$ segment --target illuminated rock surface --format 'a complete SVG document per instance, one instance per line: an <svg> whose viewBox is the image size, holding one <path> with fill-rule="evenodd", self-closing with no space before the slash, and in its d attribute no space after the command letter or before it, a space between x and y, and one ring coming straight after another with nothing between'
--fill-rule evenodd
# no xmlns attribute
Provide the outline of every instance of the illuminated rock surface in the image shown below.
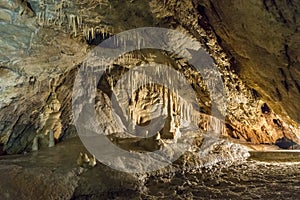
<svg viewBox="0 0 300 200"><path fill-rule="evenodd" d="M186 0L146 1L136 0L120 2L116 0L85 1L53 0L37 1L1 0L0 6L0 155L7 154L0 160L1 180L7 180L7 184L1 184L1 194L3 198L16 199L14 191L18 191L25 197L53 196L53 199L84 198L139 196L150 199L154 196L167 199L177 197L187 198L199 196L205 198L238 198L241 194L248 198L271 198L270 193L261 194L257 187L272 191L271 183L277 190L276 197L298 197L299 165L269 164L250 162L225 168L236 161L244 160L248 156L246 148L233 143L239 143L257 150L273 148L298 149L300 144L299 117L300 84L299 59L299 2L264 1L255 3L232 0L219 2L204 0ZM124 149L137 152L151 151L179 144L181 136L188 132L195 140L192 148L182 156L174 166L157 173L157 181L154 174L150 174L148 178L142 180L133 175L125 175L100 165L83 173L76 165L76 159L79 153L79 143L67 141L77 135L72 114L72 95L74 81L79 68L86 67L82 63L91 51L105 39L126 30L145 26L171 28L182 32L199 41L212 56L222 76L227 104L224 121L212 116L211 92L199 74L187 60L163 51L155 51L150 49L132 52L118 58L98 84L95 100L97 115L106 136L115 144ZM176 91L172 92L158 85L147 85L135 91L125 118L133 120L131 125L125 124L122 118L114 118L112 112L117 109L110 104L110 94L118 89L117 83L126 72L138 67L154 63L170 66L184 76L195 91L197 97L199 110L176 96ZM145 139L131 138L135 125L147 125L153 117L159 119L161 115L167 122L157 131L148 130L140 133L139 137L150 137ZM211 167L219 163L221 168L217 173L212 172L183 175L175 174L194 169L200 170L204 167ZM48 149L50 132L54 137L56 146ZM133 86L141 76L133 74L130 79ZM125 98L120 100L120 108L125 107L127 102ZM174 41L174 49L180 49L180 44L176 43L180 38ZM206 72L205 77L214 77L214 73ZM92 180L99 177L101 181L94 185ZM7 155L31 152L30 154L9 156ZM159 187L163 187L161 194L155 194ZM195 127L199 129L193 132L185 131ZM177 172L164 180L164 173L167 177L173 171ZM104 184L107 180L107 176L112 179L111 183ZM212 88L216 86L216 81L211 79ZM240 172L244 170L248 173L245 178ZM278 145L265 148L262 144ZM221 177L220 181L212 182L206 180L220 180L215 177ZM169 81L170 76L160 77ZM144 190L136 186L142 186L149 189ZM33 188L39 185L37 193ZM126 39L122 39L116 43L122 43ZM65 152L69 148L75 151ZM156 74L163 73L157 69ZM229 196L222 196L225 192ZM54 180L59 182L53 185Z"/></svg>
<svg viewBox="0 0 300 200"><path fill-rule="evenodd" d="M130 28L145 26L157 26L167 27L174 24L171 19L176 19L181 23L176 24L177 30L185 30L181 26L186 27L208 48L215 60L224 78L225 90L227 96L226 129L222 134L253 143L262 143L273 144L279 139L286 137L298 143L299 131L295 114L278 109L284 104L288 110L297 111L288 106L297 106L297 97L282 97L283 101L277 101L275 96L270 104L270 98L265 98L268 90L260 90L242 80L253 78L252 82L259 84L261 79L243 73L243 65L231 64L216 37L209 27L199 26L197 21L199 17L201 23L210 23L205 20L205 16L200 17L203 7L199 6L200 12L190 1L182 1L175 4L171 1L164 5L153 1L148 4L138 1L128 2L123 4L115 2L78 2L64 1L63 3L50 1L43 2L30 1L31 6L35 13L34 17L25 13L19 14L20 6L18 2L4 1L1 4L1 84L1 110L0 114L1 124L0 142L4 145L4 151L10 154L22 152L29 149L36 134L46 137L50 129L54 131L55 137L58 141L74 131L71 116L71 97L74 75L87 54L93 47L88 45L98 44L103 40L111 35ZM210 115L209 98L203 84L199 79L192 78L194 73L188 70L188 64L183 60L175 61L158 52L142 53L145 58L144 62L170 64L181 70L189 82L193 83L200 100L199 105L203 113ZM117 63L126 68L138 64L133 55L122 59ZM276 85L276 80L268 82L266 78L265 84ZM55 97L56 107L51 107L53 95ZM199 125L205 128L206 119ZM144 13L140 16L134 17L137 13ZM267 86L263 88L272 90L272 87ZM291 93L297 96L297 91ZM115 76L114 81L119 80ZM289 103L283 103L290 99ZM47 143L46 139L41 143ZM118 13L121 7L122 12ZM273 106L275 101L277 106ZM10 115L5 113L15 113Z"/></svg>

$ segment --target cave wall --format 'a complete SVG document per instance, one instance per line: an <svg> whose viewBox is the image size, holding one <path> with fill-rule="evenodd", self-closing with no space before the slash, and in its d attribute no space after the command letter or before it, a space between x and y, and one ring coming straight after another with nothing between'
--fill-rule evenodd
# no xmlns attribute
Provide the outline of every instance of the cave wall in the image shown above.
<svg viewBox="0 0 300 200"><path fill-rule="evenodd" d="M212 27L219 39L220 45L234 58L233 63L236 67L240 76L250 87L255 89L271 107L276 112L282 116L288 121L294 120L296 123L300 123L300 80L299 82L300 74L300 36L299 32L300 20L300 2L292 0L270 0L256 1L234 0L224 1L194 0L194 5L198 7L198 12L204 16Z"/></svg>
<svg viewBox="0 0 300 200"><path fill-rule="evenodd" d="M245 30L233 29L232 26L238 26L242 17L248 17L249 21L253 20L252 15L257 12L268 12L258 6L257 11L252 9L253 12L249 11L249 2L243 1L236 1L236 3L242 16L232 15L232 12L228 11L220 12L224 15L216 20L214 4L219 4L219 9L232 9L230 2L200 1L182 0L184 1L168 0L161 4L157 1L153 4L159 17L166 17L170 18L180 25L192 35L202 42L215 60L219 69L224 77L224 82L228 97L227 106L227 133L233 137L256 143L273 143L275 138L286 137L299 142L299 125L297 122L298 91L295 79L289 79L294 85L294 92L288 94L283 98L282 94L279 102L279 96L270 99L270 92L272 88L280 88L283 82L281 78L276 77L275 68L273 64L268 67L267 62L263 65L254 65L254 60L262 61L266 55L266 60L271 63L276 63L278 58L270 56L268 52L262 52L254 48L250 51L254 54L249 55L248 64L252 66L247 69L253 69L253 76L249 75L240 69L244 69L243 60L238 57L234 49L230 48L224 40L223 35L217 34L225 29L236 34L240 31L248 32L247 35L251 36L253 31L257 35L264 35L261 31L269 31L274 35L278 34L271 32L279 26L270 23L269 28L262 26L260 30L253 29ZM246 44L258 43L255 38L249 37L236 45L237 52L240 52L241 46L247 46ZM229 44L239 38L234 35L225 35ZM266 105L271 108L269 114L264 113L263 108ZM278 50L281 57L286 59L286 53ZM280 37L284 37L285 29L282 29L279 33ZM222 21L224 17L224 21L228 18L232 19L228 24ZM269 22L259 17L260 23L267 23ZM271 44L273 40L271 34L268 41ZM283 108L287 108L293 112L290 114ZM271 77L275 80L271 81L265 77ZM254 20L252 24L256 25L258 22ZM258 88L259 83L264 84ZM294 43L297 43L296 35ZM293 10L286 12L296 12ZM266 42L262 38L261 41ZM282 74L282 70L278 71ZM257 77L261 74L262 77Z"/></svg>
<svg viewBox="0 0 300 200"><path fill-rule="evenodd" d="M285 4L274 1L268 1L253 3L241 1L216 2L201 0L178 0L127 1L122 3L118 1L104 2L85 1L79 2L66 1L62 2L46 1L47 12L43 3L36 1L30 1L34 14L29 10L24 13L19 13L24 9L19 1L4 0L0 4L0 19L4 26L0 28L2 38L0 42L0 80L1 84L0 113L0 150L11 154L30 151L32 142L36 135L47 135L50 129L55 129L56 140L60 140L76 132L72 125L71 108L71 99L74 74L89 51L106 37L131 28L149 26L167 27L183 31L201 41L215 60L218 68L222 74L228 100L227 104L226 131L222 134L248 142L274 144L278 139L285 137L299 143L298 115L299 88L297 79L300 75L297 67L299 50L297 28L297 7L298 3L291 1ZM55 110L48 109L54 105ZM87 6L92 9L86 10Z"/></svg>

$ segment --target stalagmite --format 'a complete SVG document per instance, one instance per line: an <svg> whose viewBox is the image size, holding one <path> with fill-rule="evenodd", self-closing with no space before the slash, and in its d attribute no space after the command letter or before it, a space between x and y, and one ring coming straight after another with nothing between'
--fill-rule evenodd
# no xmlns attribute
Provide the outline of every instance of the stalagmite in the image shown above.
<svg viewBox="0 0 300 200"><path fill-rule="evenodd" d="M90 160L87 154L85 152L82 157L83 159L84 164L85 163L89 163L90 161Z"/></svg>
<svg viewBox="0 0 300 200"><path fill-rule="evenodd" d="M33 151L38 151L39 146L38 141L38 136L35 136L33 141L32 150Z"/></svg>
<svg viewBox="0 0 300 200"><path fill-rule="evenodd" d="M88 168L95 167L97 163L96 158L93 154L91 158L90 159L86 153L81 153L81 151L76 161L77 165L79 165L81 167Z"/></svg>
<svg viewBox="0 0 300 200"><path fill-rule="evenodd" d="M82 166L83 164L83 153L80 152L79 157L78 155L77 162L76 160L77 165Z"/></svg>
<svg viewBox="0 0 300 200"><path fill-rule="evenodd" d="M54 135L53 131L54 130L50 129L49 134L49 143L48 147L50 147L50 148L55 146Z"/></svg>
<svg viewBox="0 0 300 200"><path fill-rule="evenodd" d="M94 155L93 154L91 159L90 157L89 166L89 167L93 167L96 166L96 159Z"/></svg>
<svg viewBox="0 0 300 200"><path fill-rule="evenodd" d="M157 132L157 134L155 138L156 140L160 140L161 138L161 136L159 132Z"/></svg>

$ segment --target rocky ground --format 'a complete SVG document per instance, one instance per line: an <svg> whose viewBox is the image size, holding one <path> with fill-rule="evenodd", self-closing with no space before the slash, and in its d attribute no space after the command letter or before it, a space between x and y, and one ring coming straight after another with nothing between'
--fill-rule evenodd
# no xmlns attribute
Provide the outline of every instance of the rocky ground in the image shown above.
<svg viewBox="0 0 300 200"><path fill-rule="evenodd" d="M222 198L245 199L261 198L274 199L294 199L298 197L299 193L300 167L299 163L272 162L267 163L255 161L227 160L220 162L206 165L196 169L192 162L187 165L181 165L179 161L175 162L173 167L146 174L130 174L119 172L99 163L93 168L86 169L78 166L76 162L80 152L88 152L77 137L66 141L51 148L46 148L34 153L28 153L24 155L6 156L1 157L0 162L0 175L1 179L0 196L1 199L86 199L198 199L218 199ZM216 154L214 159L223 157Z"/></svg>
<svg viewBox="0 0 300 200"><path fill-rule="evenodd" d="M3 199L87 199L102 199L121 197L129 198L138 194L140 184L139 180L136 176L112 170L112 169L99 163L94 168L88 169L79 167L76 162L80 152L87 153L87 151L78 138L73 138L61 145L58 145L50 149L46 148L34 153L29 153L24 155L6 156L1 157L0 164L1 187L0 198Z"/></svg>
<svg viewBox="0 0 300 200"><path fill-rule="evenodd" d="M221 168L221 167L205 170L196 173L176 174L171 177L165 176L151 178L145 183L148 188L148 193L143 196L147 199L231 199L297 199L299 195L299 163L267 163L252 161L248 161L241 164L231 166L228 168Z"/></svg>

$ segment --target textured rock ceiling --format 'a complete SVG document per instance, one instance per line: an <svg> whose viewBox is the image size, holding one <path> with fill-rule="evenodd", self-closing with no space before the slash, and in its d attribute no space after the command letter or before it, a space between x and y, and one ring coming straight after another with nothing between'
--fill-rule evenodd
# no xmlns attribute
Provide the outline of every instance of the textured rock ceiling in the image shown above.
<svg viewBox="0 0 300 200"><path fill-rule="evenodd" d="M108 0L98 1L87 0L81 1L57 1L53 0L37 1L22 1L2 0L0 4L0 78L1 85L0 108L0 144L4 146L5 153L19 153L30 149L33 139L38 135L47 135L50 129L54 130L56 139L60 140L75 132L71 115L71 97L74 78L78 68L89 51L107 37L128 29L149 26L169 27L189 34L201 42L214 58L223 78L228 101L225 131L223 135L254 143L267 143L274 144L278 139L285 137L299 143L299 108L300 90L298 78L300 77L299 66L299 34L297 34L299 23L299 3L292 1L285 3L277 1L266 1L254 3L234 0L226 1L184 0L148 1L137 0L127 1ZM186 62L175 57L165 58L166 54L155 52L156 62L171 63L178 68L186 69L186 78L191 81L198 94L202 93L203 85L193 77ZM135 59L129 63L122 60L115 64L128 68L136 63ZM204 114L209 115L209 108L203 99L199 104ZM205 129L205 125L212 120L208 117L199 123L201 128ZM47 138L44 137L42 143L47 144ZM150 53L140 52L144 57ZM149 62L150 58L146 58L143 62Z"/></svg>

